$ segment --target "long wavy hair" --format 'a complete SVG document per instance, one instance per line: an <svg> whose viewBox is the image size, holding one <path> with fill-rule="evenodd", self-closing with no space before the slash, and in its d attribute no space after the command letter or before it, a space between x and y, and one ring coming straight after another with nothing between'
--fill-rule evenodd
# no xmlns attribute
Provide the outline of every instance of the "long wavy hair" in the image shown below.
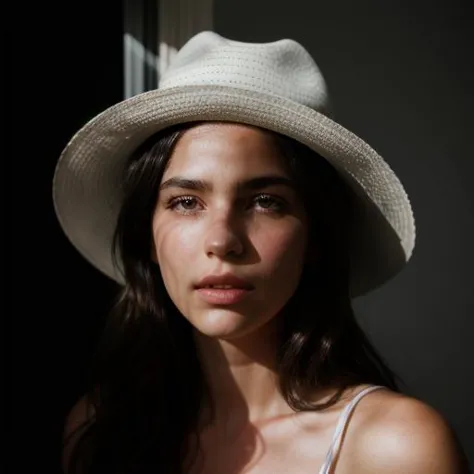
<svg viewBox="0 0 474 474"><path fill-rule="evenodd" d="M122 288L107 323L91 367L89 388L85 399L93 409L94 416L82 426L69 458L67 473L142 473L179 474L186 471L182 461L199 448L197 426L201 408L210 395L199 361L190 323L180 314L167 293L158 266L151 261L152 242L151 221L161 180L174 147L182 133L194 124L184 124L161 131L147 139L130 158L124 174L124 198L115 233L115 256L120 258L126 282ZM347 388L360 384L378 384L399 392L398 377L387 365L356 321L349 292L350 259L348 249L349 230L353 218L351 192L327 161L305 146L285 136L271 132L292 178L296 182L309 217L309 242L318 249L317 258L308 255L298 287L282 312L277 353L277 369L282 396L295 411L324 409L336 403ZM337 386L337 392L325 403L311 403L315 390Z"/></svg>

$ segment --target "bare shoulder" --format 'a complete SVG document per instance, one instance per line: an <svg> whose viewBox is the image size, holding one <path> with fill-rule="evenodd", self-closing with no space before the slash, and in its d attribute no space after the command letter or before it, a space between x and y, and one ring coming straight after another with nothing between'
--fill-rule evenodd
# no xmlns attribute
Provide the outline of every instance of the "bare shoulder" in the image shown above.
<svg viewBox="0 0 474 474"><path fill-rule="evenodd" d="M352 438L352 459L356 461L357 468L351 467L352 474L362 473L393 474L402 472L406 474L470 474L466 457L454 431L445 418L436 410L428 404L417 399L387 390L379 390L372 393L361 401L363 416L359 416L356 428L356 436Z"/></svg>
<svg viewBox="0 0 474 474"><path fill-rule="evenodd" d="M63 434L63 465L65 472L67 471L66 467L69 462L72 452L77 442L81 436L93 422L95 417L95 413L93 405L89 400L87 396L83 396L73 405L65 420Z"/></svg>
<svg viewBox="0 0 474 474"><path fill-rule="evenodd" d="M64 439L66 440L77 432L85 428L94 421L95 411L93 405L87 396L83 396L73 405L66 418L64 426Z"/></svg>

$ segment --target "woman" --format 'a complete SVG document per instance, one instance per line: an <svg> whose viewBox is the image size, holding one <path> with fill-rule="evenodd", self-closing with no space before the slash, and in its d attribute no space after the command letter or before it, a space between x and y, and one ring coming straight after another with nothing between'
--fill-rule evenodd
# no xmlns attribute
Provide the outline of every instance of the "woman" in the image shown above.
<svg viewBox="0 0 474 474"><path fill-rule="evenodd" d="M91 379L90 392L75 405L66 422L64 465L67 472L139 473L144 472L205 474L218 473L404 473L461 474L469 472L460 447L447 422L430 406L400 393L395 377L356 323L350 300L384 283L402 269L412 254L415 234L413 216L406 194L392 170L369 146L331 119L325 84L316 64L299 44L288 40L264 44L239 43L206 31L191 39L181 50L157 90L123 101L92 120L73 138L60 159L53 184L57 215L72 244L96 267L121 284L120 297L110 319Z"/></svg>

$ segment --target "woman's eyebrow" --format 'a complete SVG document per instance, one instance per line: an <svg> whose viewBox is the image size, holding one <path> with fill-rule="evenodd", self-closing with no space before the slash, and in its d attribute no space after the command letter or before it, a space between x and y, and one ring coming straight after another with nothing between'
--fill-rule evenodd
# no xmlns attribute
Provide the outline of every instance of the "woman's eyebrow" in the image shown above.
<svg viewBox="0 0 474 474"><path fill-rule="evenodd" d="M237 183L236 187L238 191L259 190L272 186L279 185L286 186L294 190L295 186L294 182L286 176L276 175L268 175L264 176L259 176ZM204 192L208 192L212 191L212 183L204 180L187 178L182 176L175 176L163 182L160 187L160 191L170 188L177 188L186 189Z"/></svg>

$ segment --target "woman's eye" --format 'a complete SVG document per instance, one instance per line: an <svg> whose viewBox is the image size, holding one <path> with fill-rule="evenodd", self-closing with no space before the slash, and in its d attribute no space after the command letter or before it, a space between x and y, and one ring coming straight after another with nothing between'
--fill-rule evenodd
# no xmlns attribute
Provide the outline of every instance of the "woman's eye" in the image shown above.
<svg viewBox="0 0 474 474"><path fill-rule="evenodd" d="M172 198L167 206L173 210L177 210L185 213L188 212L196 211L197 205L197 199L193 197L189 196L180 196L182 197Z"/></svg>
<svg viewBox="0 0 474 474"><path fill-rule="evenodd" d="M194 199L187 198L180 200L180 204L181 204L183 208L188 209L192 209L193 207L196 203Z"/></svg>
<svg viewBox="0 0 474 474"><path fill-rule="evenodd" d="M284 204L281 200L269 195L261 195L256 197L254 202L256 202L260 208L264 209L267 212L279 212L283 210Z"/></svg>

